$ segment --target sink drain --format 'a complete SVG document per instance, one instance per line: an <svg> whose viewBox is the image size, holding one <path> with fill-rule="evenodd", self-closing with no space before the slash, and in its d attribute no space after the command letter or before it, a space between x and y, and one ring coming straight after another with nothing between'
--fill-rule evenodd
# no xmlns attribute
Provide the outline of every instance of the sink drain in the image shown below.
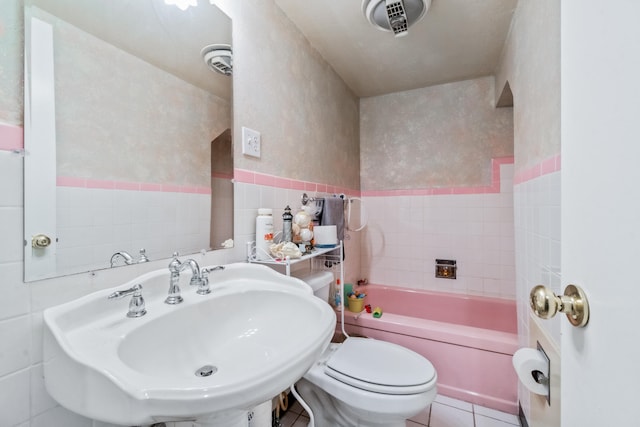
<svg viewBox="0 0 640 427"><path fill-rule="evenodd" d="M217 372L218 368L214 366L210 365L205 365L197 370L194 374L198 377L207 377Z"/></svg>

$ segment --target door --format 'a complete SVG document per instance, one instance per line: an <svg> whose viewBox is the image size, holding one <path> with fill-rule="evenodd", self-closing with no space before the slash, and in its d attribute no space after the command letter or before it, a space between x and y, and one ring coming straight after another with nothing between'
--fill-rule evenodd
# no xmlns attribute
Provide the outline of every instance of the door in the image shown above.
<svg viewBox="0 0 640 427"><path fill-rule="evenodd" d="M591 313L588 325L581 329L572 327L567 320L562 323L561 351L562 379L561 406L562 427L607 426L640 426L638 403L640 380L640 332L637 315L640 298L640 73L640 3L636 0L618 0L607 2L592 0L563 0L561 7L561 42L562 234L562 274L564 284L575 283L583 287L589 300Z"/></svg>

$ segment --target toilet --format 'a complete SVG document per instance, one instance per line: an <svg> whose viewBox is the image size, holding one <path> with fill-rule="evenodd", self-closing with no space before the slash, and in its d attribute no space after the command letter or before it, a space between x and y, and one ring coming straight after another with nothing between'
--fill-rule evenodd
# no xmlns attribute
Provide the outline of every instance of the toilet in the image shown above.
<svg viewBox="0 0 640 427"><path fill-rule="evenodd" d="M437 374L434 367L426 358L404 347L389 342L357 337L350 337L340 344L332 343L304 376L295 385L298 392L313 412L315 427L337 427L370 426L405 427L407 419L421 412L432 402L436 395ZM309 284L314 290L314 294L326 302L328 298L328 291L334 280L331 272L318 272L301 279Z"/></svg>

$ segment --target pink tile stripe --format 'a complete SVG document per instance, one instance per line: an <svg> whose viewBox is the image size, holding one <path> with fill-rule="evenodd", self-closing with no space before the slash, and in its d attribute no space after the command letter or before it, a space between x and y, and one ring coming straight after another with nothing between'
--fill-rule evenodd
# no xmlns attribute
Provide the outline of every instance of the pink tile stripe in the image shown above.
<svg viewBox="0 0 640 427"><path fill-rule="evenodd" d="M520 184L545 175L562 170L561 169L561 154L545 159L540 163L524 170L515 173L514 178L514 185Z"/></svg>
<svg viewBox="0 0 640 427"><path fill-rule="evenodd" d="M362 196L374 197L395 196L409 195L416 196L441 195L456 195L500 193L500 165L514 164L514 157L502 157L500 158L493 158L491 163L492 177L492 181L490 186L449 187L436 187L416 189L382 190L372 190L362 191Z"/></svg>
<svg viewBox="0 0 640 427"><path fill-rule="evenodd" d="M361 196L359 190L325 184L286 178L240 169L234 169L234 181L237 182L261 185L285 189L298 190L302 192L317 193L344 194L348 196L357 197Z"/></svg>
<svg viewBox="0 0 640 427"><path fill-rule="evenodd" d="M22 127L5 124L0 123L0 150L12 151L13 150L20 150L24 148L24 132Z"/></svg>
<svg viewBox="0 0 640 427"><path fill-rule="evenodd" d="M177 193L202 194L211 194L211 187L188 186L169 184L140 183L123 181L101 180L62 176L58 176L56 184L60 187L70 187L81 188L102 189L140 191L172 192Z"/></svg>

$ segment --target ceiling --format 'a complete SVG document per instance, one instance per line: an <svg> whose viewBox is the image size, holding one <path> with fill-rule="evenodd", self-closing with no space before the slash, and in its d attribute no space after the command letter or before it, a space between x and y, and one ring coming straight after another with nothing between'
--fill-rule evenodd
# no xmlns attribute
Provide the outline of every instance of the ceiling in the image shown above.
<svg viewBox="0 0 640 427"><path fill-rule="evenodd" d="M407 90L494 74L506 39L517 0L433 0L427 15L419 22L410 27L408 36L396 38L390 33L379 30L370 25L362 13L360 0L324 0L320 1L274 0L277 4L358 97L366 97Z"/></svg>
<svg viewBox="0 0 640 427"><path fill-rule="evenodd" d="M28 0L24 3L28 6L35 6L137 57L178 77L227 100L231 99L231 79L214 72L207 67L200 54L201 48L211 44L231 44L231 20L217 7L206 1L200 1L200 6L183 11L172 5L156 0Z"/></svg>

